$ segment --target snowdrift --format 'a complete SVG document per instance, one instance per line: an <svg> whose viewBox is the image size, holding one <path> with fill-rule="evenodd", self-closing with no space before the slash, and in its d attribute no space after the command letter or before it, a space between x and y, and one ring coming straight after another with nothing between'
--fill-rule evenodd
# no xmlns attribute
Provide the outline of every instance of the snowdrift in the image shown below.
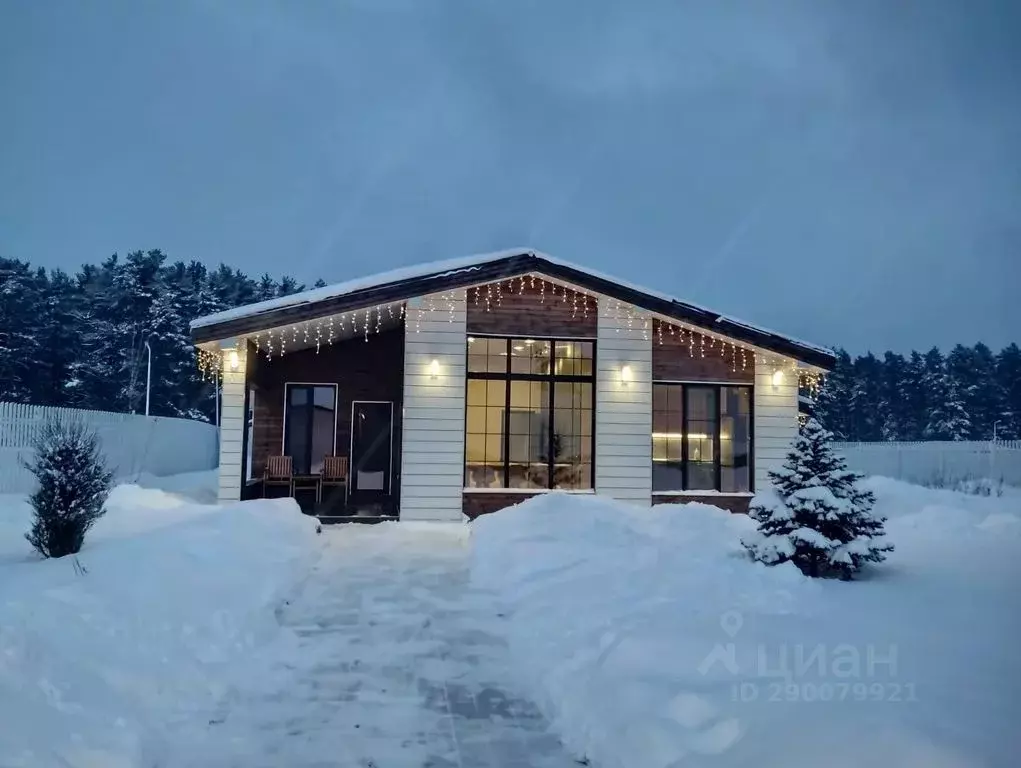
<svg viewBox="0 0 1021 768"><path fill-rule="evenodd" d="M878 512L888 516L887 535L897 548L887 561L851 583L808 580L792 564L771 568L747 560L738 540L755 525L750 519L698 503L638 510L597 498L552 494L474 522L472 576L477 585L494 591L507 615L505 626L519 679L575 754L602 768L664 768L677 765L761 766L858 766L868 764L934 768L1012 764L1018 745L1014 686L1021 676L1015 641L1020 631L1016 590L1021 572L1021 499L974 498L873 478Z"/></svg>
<svg viewBox="0 0 1021 768"><path fill-rule="evenodd" d="M283 590L304 573L308 552L315 539L314 524L288 500L260 501L225 507L199 505L176 493L119 485L111 495L106 516L98 522L77 559L84 573L71 557L44 562L32 554L22 535L28 526L29 509L20 497L0 497L0 712L0 766L62 766L78 768L158 765L177 724L194 721L194 712L211 710L237 672L233 661L272 639L279 630L272 611ZM202 487L194 476L184 483L191 491Z"/></svg>

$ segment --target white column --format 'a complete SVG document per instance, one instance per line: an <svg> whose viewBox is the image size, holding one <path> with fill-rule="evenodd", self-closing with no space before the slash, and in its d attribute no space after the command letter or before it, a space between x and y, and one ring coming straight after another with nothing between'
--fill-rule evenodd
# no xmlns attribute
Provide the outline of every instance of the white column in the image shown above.
<svg viewBox="0 0 1021 768"><path fill-rule="evenodd" d="M614 311L617 302L600 296L597 345L596 398L596 448L595 487L598 494L644 506L651 505L652 481L651 433L652 429L652 356L651 323L645 329L641 318L629 324L620 311Z"/></svg>
<svg viewBox="0 0 1021 768"><path fill-rule="evenodd" d="M450 296L422 297L408 301L405 329L403 428L400 520L460 521L462 516L464 457L466 363L466 317L464 297L458 293L451 306ZM420 308L438 305L443 309L420 313Z"/></svg>
<svg viewBox="0 0 1021 768"><path fill-rule="evenodd" d="M769 487L768 471L779 467L784 461L798 430L798 379L795 370L796 363L792 359L776 357L775 362L761 363L757 360L755 366L753 461L756 492Z"/></svg>
<svg viewBox="0 0 1021 768"><path fill-rule="evenodd" d="M234 339L222 341L223 358L221 392L218 499L221 504L240 500L243 481L242 472L243 440L245 429L246 356L247 345Z"/></svg>

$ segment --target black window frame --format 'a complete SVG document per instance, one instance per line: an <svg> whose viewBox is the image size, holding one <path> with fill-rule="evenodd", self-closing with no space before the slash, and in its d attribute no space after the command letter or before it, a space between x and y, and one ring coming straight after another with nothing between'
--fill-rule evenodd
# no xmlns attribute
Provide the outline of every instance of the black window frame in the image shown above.
<svg viewBox="0 0 1021 768"><path fill-rule="evenodd" d="M696 495L700 492L715 494L747 495L755 493L755 482L754 385L742 382L711 382L654 380L652 397L655 404L655 388L661 386L679 388L681 395L681 463L682 489L656 489L654 478L652 493L657 494L668 495L672 493L682 493ZM723 417L723 389L744 389L748 391L748 491L722 491L722 463L721 436ZM713 389L716 405L715 425L713 436L713 457L715 481L713 489L689 488L688 435L688 389ZM653 432L655 432L655 409L653 404ZM654 439L650 434L650 445Z"/></svg>
<svg viewBox="0 0 1021 768"><path fill-rule="evenodd" d="M503 490L511 492L525 491L540 492L554 490L555 461L553 420L556 406L556 383L591 383L591 415L590 436L591 440L589 486L564 490L587 491L595 489L596 477L596 402L597 340L592 337L560 336L543 336L524 334L502 334L468 333L465 342L465 413L467 417L467 394L468 383L473 380L506 382L503 421L502 448ZM550 426L547 437L547 486L539 488L520 488L510 486L510 451L511 385L512 381L546 382L549 386L548 416ZM550 369L548 373L542 374L512 372L511 342L519 339L532 339L550 343ZM504 340L506 347L506 369L502 372L473 372L469 370L470 339ZM557 375L554 368L556 346L558 342L571 343L588 343L592 344L591 373L586 375L581 374ZM468 485L467 437L467 418L465 418L465 451L463 459L462 484L465 491L472 492L486 489Z"/></svg>

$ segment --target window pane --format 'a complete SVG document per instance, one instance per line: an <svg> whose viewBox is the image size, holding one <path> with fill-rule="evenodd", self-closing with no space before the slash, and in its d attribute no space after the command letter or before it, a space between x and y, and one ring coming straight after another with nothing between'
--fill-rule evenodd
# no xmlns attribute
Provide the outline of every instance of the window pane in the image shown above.
<svg viewBox="0 0 1021 768"><path fill-rule="evenodd" d="M592 452L592 384L585 382L559 382L555 384L553 430L553 460L554 468L552 482L553 488L568 489L580 489L591 488L591 471L590 467Z"/></svg>
<svg viewBox="0 0 1021 768"><path fill-rule="evenodd" d="M549 366L550 343L548 341L531 339L511 339L511 373L528 374L548 374Z"/></svg>
<svg viewBox="0 0 1021 768"><path fill-rule="evenodd" d="M591 375L592 369L593 343L585 341L557 341L555 347L554 356L556 361L553 374L566 376L577 375Z"/></svg>
<svg viewBox="0 0 1021 768"><path fill-rule="evenodd" d="M687 490L708 490L716 488L716 460L714 448L714 441L718 420L718 408L715 388L688 386L685 392L685 403L687 419Z"/></svg>
<svg viewBox="0 0 1021 768"><path fill-rule="evenodd" d="M652 427L653 491L683 491L682 454L682 420L681 407L683 386L676 384L653 384L653 422Z"/></svg>
<svg viewBox="0 0 1021 768"><path fill-rule="evenodd" d="M304 386L289 386L290 400L290 404L295 406L302 405L306 405L308 402L309 389Z"/></svg>
<svg viewBox="0 0 1021 768"><path fill-rule="evenodd" d="M721 394L720 451L721 455L721 492L744 492L750 490L751 422L751 390L746 387L722 387Z"/></svg>

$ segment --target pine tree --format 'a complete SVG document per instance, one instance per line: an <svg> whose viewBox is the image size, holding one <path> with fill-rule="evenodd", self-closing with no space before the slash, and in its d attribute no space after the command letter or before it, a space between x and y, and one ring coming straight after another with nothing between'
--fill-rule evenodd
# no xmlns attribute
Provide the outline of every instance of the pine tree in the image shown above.
<svg viewBox="0 0 1021 768"><path fill-rule="evenodd" d="M754 559L771 566L791 561L807 576L851 578L865 563L882 561L893 546L883 540L885 518L873 513L874 495L860 485L861 476L847 469L845 460L834 452L830 444L833 436L814 419L809 419L781 468L770 472L772 489L754 496L749 513L758 523L758 532L745 538L742 543Z"/></svg>
<svg viewBox="0 0 1021 768"><path fill-rule="evenodd" d="M859 357L853 362L851 392L849 405L852 428L853 440L870 442L883 440L883 425L887 420L882 397L882 363L870 352L864 356Z"/></svg>
<svg viewBox="0 0 1021 768"><path fill-rule="evenodd" d="M913 441L922 440L928 420L928 399L926 395L925 360L919 352L913 350L906 364L899 389L902 405L901 409L900 440Z"/></svg>
<svg viewBox="0 0 1021 768"><path fill-rule="evenodd" d="M999 392L1000 411L996 419L1001 422L997 427L997 436L1003 439L1021 439L1021 348L1014 342L1002 350L996 359L996 385Z"/></svg>
<svg viewBox="0 0 1021 768"><path fill-rule="evenodd" d="M908 431L908 418L902 393L907 374L907 363L902 355L887 351L881 364L880 387L880 410L883 419L880 429L882 441L902 441Z"/></svg>
<svg viewBox="0 0 1021 768"><path fill-rule="evenodd" d="M926 440L963 441L969 438L971 431L971 423L964 406L964 402L955 380L947 371L942 359L937 363L934 357L927 366L927 393L930 403L929 420L924 432Z"/></svg>
<svg viewBox="0 0 1021 768"><path fill-rule="evenodd" d="M79 553L87 532L102 515L112 482L112 473L106 470L100 449L98 436L79 422L64 423L52 419L44 425L35 442L35 457L24 465L37 479L37 488L28 499L34 511L32 527L25 537L39 553L48 558Z"/></svg>
<svg viewBox="0 0 1021 768"><path fill-rule="evenodd" d="M28 263L10 259L0 258L0 399L16 402L31 402L36 361L39 354L39 343L37 323L43 300L39 281Z"/></svg>
<svg viewBox="0 0 1021 768"><path fill-rule="evenodd" d="M853 379L853 364L848 352L838 348L836 361L832 371L827 376L816 400L815 407L815 417L824 424L841 440L855 440L854 431L850 416Z"/></svg>

